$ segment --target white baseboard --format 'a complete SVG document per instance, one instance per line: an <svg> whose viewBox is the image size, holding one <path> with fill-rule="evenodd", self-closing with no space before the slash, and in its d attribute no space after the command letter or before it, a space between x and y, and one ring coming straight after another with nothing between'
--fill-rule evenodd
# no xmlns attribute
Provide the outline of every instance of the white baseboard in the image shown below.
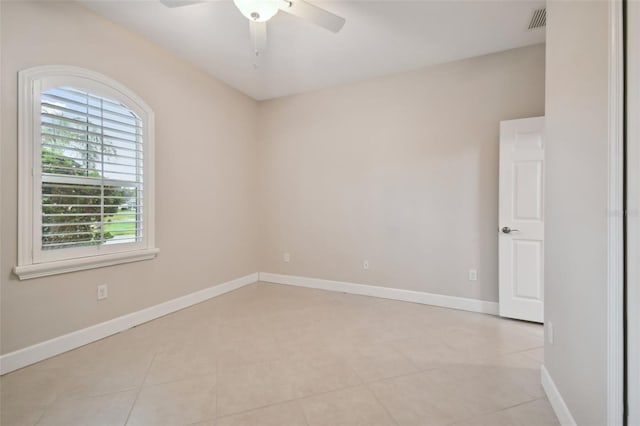
<svg viewBox="0 0 640 426"><path fill-rule="evenodd" d="M562 426L578 426L550 375L544 364L541 368L541 383L553 409L559 421Z"/></svg>
<svg viewBox="0 0 640 426"><path fill-rule="evenodd" d="M258 281L258 272L223 283L132 313L76 331L0 356L0 375L4 374L82 346L152 320L188 307Z"/></svg>
<svg viewBox="0 0 640 426"><path fill-rule="evenodd" d="M259 272L260 281L304 287L376 297L410 302L475 312L498 315L498 303L474 299L442 295L416 291L352 283L311 278Z"/></svg>

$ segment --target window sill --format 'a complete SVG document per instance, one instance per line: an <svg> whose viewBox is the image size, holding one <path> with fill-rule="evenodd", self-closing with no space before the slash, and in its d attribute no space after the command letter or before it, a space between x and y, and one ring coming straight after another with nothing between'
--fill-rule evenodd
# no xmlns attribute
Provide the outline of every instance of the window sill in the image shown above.
<svg viewBox="0 0 640 426"><path fill-rule="evenodd" d="M94 256L35 264L15 266L13 270L20 280L24 280L78 271L120 264L152 259L156 257L159 250L158 248L148 249Z"/></svg>

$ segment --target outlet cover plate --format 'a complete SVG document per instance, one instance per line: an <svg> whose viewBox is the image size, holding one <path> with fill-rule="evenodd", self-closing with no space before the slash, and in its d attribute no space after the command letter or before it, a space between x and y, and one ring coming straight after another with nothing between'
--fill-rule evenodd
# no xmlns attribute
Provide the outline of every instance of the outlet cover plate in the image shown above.
<svg viewBox="0 0 640 426"><path fill-rule="evenodd" d="M477 281L477 270L475 269L470 269L469 272L469 281Z"/></svg>
<svg viewBox="0 0 640 426"><path fill-rule="evenodd" d="M99 300L103 300L107 298L108 296L108 288L106 284L102 284L97 287L97 299Z"/></svg>

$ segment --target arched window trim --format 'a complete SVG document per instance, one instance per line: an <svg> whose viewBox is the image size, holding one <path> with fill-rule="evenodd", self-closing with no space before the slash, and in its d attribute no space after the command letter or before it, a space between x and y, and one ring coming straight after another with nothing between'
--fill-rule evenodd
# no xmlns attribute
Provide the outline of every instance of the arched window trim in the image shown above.
<svg viewBox="0 0 640 426"><path fill-rule="evenodd" d="M50 65L26 69L19 73L18 114L18 157L19 162L18 209L18 264L13 270L21 280L154 258L159 250L155 246L154 230L155 226L154 201L154 116L152 109L139 96L122 84L97 72L77 67L61 65ZM143 218L144 233L141 242L133 244L113 245L104 250L99 246L87 247L87 250L74 250L73 256L59 256L54 260L41 256L41 242L36 240L41 234L35 231L35 226L40 226L38 215L42 213L40 185L40 107L40 96L43 91L60 86L68 86L82 89L102 97L113 99L125 105L141 119L144 127L143 150L144 201Z"/></svg>

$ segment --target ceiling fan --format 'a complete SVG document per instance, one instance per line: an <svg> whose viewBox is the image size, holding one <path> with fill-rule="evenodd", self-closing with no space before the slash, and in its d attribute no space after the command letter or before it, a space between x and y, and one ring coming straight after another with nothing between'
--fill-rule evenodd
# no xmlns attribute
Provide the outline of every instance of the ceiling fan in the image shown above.
<svg viewBox="0 0 640 426"><path fill-rule="evenodd" d="M261 53L266 49L267 33L266 29L267 21L281 11L285 12L313 23L335 33L339 32L345 23L345 19L326 10L313 5L303 0L233 0L235 5L239 10L249 21L250 31L252 46L252 52L255 58L254 64L257 68L257 60ZM160 2L166 6L172 8L206 2L201 0L160 0Z"/></svg>

